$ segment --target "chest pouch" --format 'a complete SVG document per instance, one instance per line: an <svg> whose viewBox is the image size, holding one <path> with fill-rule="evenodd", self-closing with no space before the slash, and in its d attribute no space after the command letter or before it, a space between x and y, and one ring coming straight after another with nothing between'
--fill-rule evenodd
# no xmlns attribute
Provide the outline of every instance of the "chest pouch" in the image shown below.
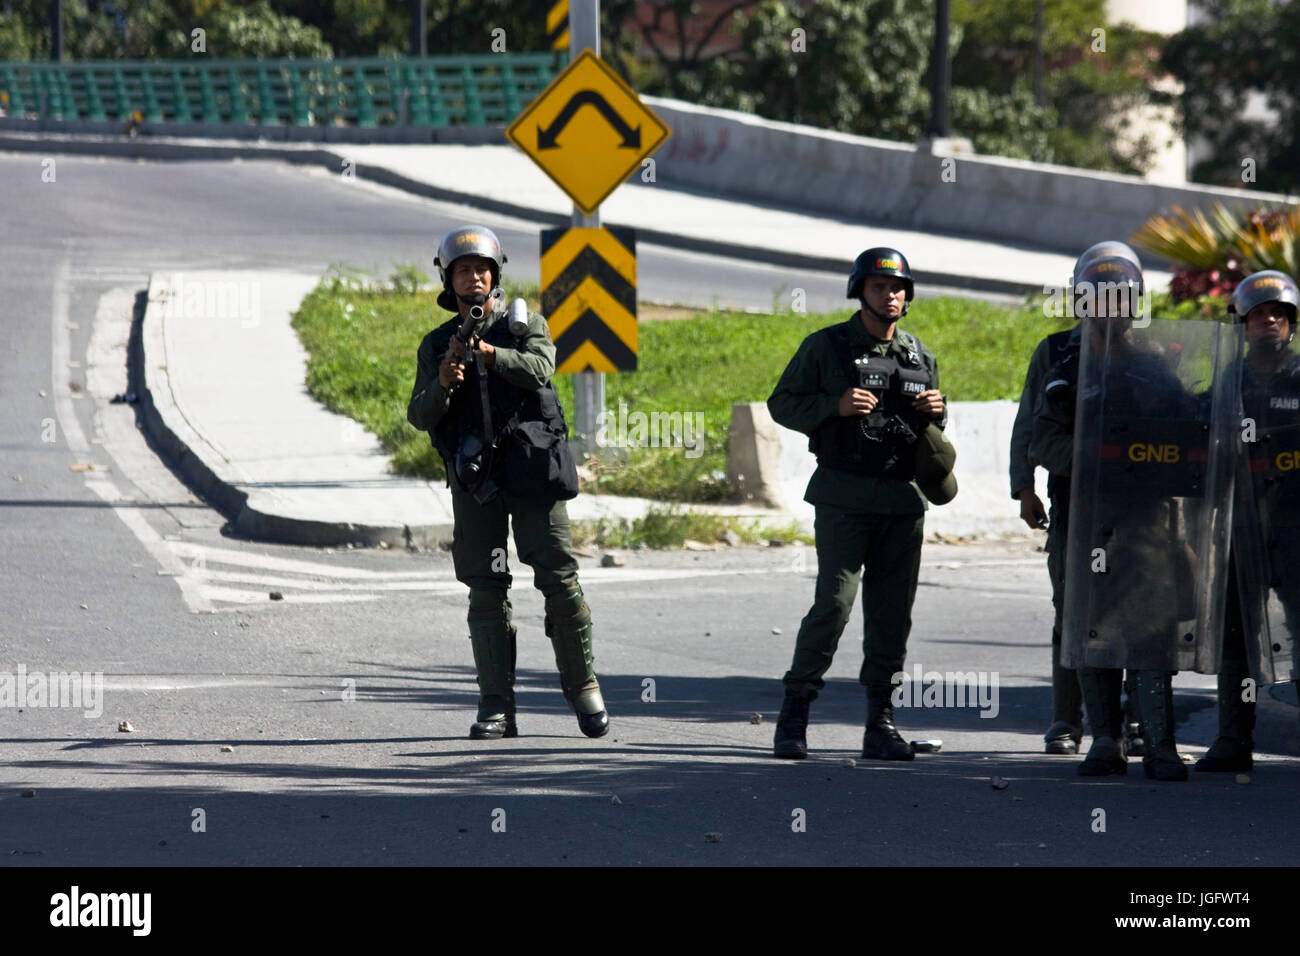
<svg viewBox="0 0 1300 956"><path fill-rule="evenodd" d="M916 369L900 368L898 372L898 390L907 401L908 405L918 396L930 388L930 377L924 369Z"/></svg>
<svg viewBox="0 0 1300 956"><path fill-rule="evenodd" d="M896 363L879 359L872 360L871 356L864 355L855 359L854 363L857 374L857 388L883 393L889 389L896 367Z"/></svg>

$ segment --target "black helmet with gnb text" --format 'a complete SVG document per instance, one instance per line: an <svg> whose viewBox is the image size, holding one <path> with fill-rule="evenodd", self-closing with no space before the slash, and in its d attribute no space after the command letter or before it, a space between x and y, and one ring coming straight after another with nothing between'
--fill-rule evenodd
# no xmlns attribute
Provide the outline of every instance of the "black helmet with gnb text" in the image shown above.
<svg viewBox="0 0 1300 956"><path fill-rule="evenodd" d="M1139 258L1132 248L1125 243L1117 240L1106 240L1092 245L1079 256L1074 267L1071 280L1071 288L1076 287L1080 282L1086 267L1097 260L1104 258L1116 258L1126 260L1132 264L1140 277L1142 269Z"/></svg>
<svg viewBox="0 0 1300 956"><path fill-rule="evenodd" d="M1081 318L1102 315L1132 319L1141 314L1144 279L1140 265L1127 257L1107 255L1095 258L1080 268L1075 277L1074 292L1074 315Z"/></svg>
<svg viewBox="0 0 1300 956"><path fill-rule="evenodd" d="M1228 310L1234 322L1244 322L1249 312L1257 306L1270 302L1279 302L1287 305L1292 331L1295 331L1297 308L1300 304L1300 289L1292 278L1281 271L1267 270L1253 273L1241 281L1234 290Z"/></svg>
<svg viewBox="0 0 1300 956"><path fill-rule="evenodd" d="M910 302L914 296L913 278L906 258L898 250L887 247L875 247L862 252L855 261L853 271L848 281L847 299L860 299L864 280L871 276L884 276L901 279L906 284L906 301Z"/></svg>

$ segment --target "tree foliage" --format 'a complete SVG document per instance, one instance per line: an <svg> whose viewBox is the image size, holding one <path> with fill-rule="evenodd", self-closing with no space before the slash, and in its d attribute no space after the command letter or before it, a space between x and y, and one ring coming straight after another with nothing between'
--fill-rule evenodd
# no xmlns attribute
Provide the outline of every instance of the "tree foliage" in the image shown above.
<svg viewBox="0 0 1300 956"><path fill-rule="evenodd" d="M603 56L641 92L756 113L765 117L898 141L915 141L929 122L934 5L895 0L767 0L713 5L706 17L698 0L667 0L647 6L632 0L601 0ZM1158 38L1105 22L1105 0L1044 0L1044 102L1033 90L1035 0L952 0L950 129L971 139L978 152L1123 172L1144 172L1158 143L1120 134L1128 108L1160 99L1151 90L1150 61ZM207 55L215 58L400 56L409 52L411 23L409 0L64 0L65 53L68 59L189 58L192 29L206 30ZM547 0L427 0L427 47L431 54L489 53L495 36L503 38L507 52L543 51ZM0 59L45 59L49 57L48 0L0 0L0 50ZM1222 29L1188 47L1187 61L1219 78L1235 67L1215 62ZM1243 19L1270 7L1268 0L1209 0L1209 6ZM1226 97L1217 86L1187 108L1199 121ZM1236 142L1260 143L1256 129L1234 128ZM1278 19L1259 16L1251 35L1263 35ZM1105 53L1094 51L1094 29L1105 29Z"/></svg>
<svg viewBox="0 0 1300 956"><path fill-rule="evenodd" d="M1043 0L1043 105L1048 121L1038 126L1025 125L1007 135L1030 159L1115 172L1140 174L1146 171L1160 145L1149 131L1134 136L1127 119L1133 109L1149 105L1167 105L1167 97L1154 88L1151 62L1164 38L1108 19L1105 0ZM953 19L963 25L962 42L954 46L953 85L1032 102L1036 101L1033 78L1036 43L1036 0L953 0ZM1013 124L1024 108L1014 112L1004 106L1005 120ZM988 135L996 137L996 125Z"/></svg>
<svg viewBox="0 0 1300 956"><path fill-rule="evenodd" d="M1300 187L1300 126L1296 110L1300 99L1300 4L1293 1L1274 4L1266 0L1205 0L1201 3L1202 21L1171 38L1164 51L1161 63L1184 85L1179 105L1182 128L1189 137L1202 138L1209 146L1209 156L1196 164L1193 174L1197 180L1241 187L1255 184L1264 189L1289 192ZM1261 95L1269 115L1247 109L1252 91Z"/></svg>
<svg viewBox="0 0 1300 956"><path fill-rule="evenodd" d="M625 71L645 92L748 111L767 117L888 139L914 141L927 126L930 113L929 73L934 29L934 5L892 0L819 0L803 3L764 0L747 12L740 3L728 8L728 22L710 24L712 39L731 38L731 46L712 56L679 41L637 62L632 51L646 46L652 36L629 19L631 2L615 3L613 15L625 17L614 45ZM1138 174L1148 168L1156 145L1147 137L1120 137L1120 119L1129 107L1159 100L1150 88L1146 61L1156 37L1106 23L1103 0L1046 0L1044 21L1045 101L1040 105L1031 86L1035 43L1034 0L956 0L949 34L952 65L949 111L951 133L969 137L978 152ZM682 17L698 14L699 3L672 0L659 6ZM1106 52L1093 52L1094 28L1105 28ZM802 31L803 53L796 50L797 31Z"/></svg>
<svg viewBox="0 0 1300 956"><path fill-rule="evenodd" d="M193 30L203 29L207 56L214 58L288 57L329 58L331 50L318 29L281 10L267 0L63 0L64 55L67 60L154 59L182 59L192 57ZM50 59L49 0L24 0L11 4L12 13L0 19L0 59L41 60Z"/></svg>

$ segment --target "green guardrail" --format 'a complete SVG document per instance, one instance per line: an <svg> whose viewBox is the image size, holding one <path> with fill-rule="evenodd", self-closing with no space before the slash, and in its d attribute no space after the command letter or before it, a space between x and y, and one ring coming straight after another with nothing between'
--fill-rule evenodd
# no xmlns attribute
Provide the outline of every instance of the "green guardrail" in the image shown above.
<svg viewBox="0 0 1300 956"><path fill-rule="evenodd" d="M311 126L342 125L365 127L400 125L439 127L500 125L510 123L567 63L567 55L558 53L422 57L404 59L169 61L89 61L54 64L0 61L0 111L11 117L125 122L138 113L145 122L212 123Z"/></svg>

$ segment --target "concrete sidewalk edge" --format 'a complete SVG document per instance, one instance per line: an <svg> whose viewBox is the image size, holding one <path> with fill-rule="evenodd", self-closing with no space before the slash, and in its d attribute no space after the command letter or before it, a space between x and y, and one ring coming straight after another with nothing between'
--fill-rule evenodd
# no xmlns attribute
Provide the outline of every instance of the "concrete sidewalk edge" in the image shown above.
<svg viewBox="0 0 1300 956"><path fill-rule="evenodd" d="M171 399L159 311L150 309L158 276L152 276L140 320L140 335L131 337L127 357L139 389L141 418L147 436L170 467L193 490L229 520L233 530L250 539L272 543L325 547L355 545L435 548L452 537L453 525L449 523L426 525L372 525L347 522L327 522L272 513L249 504L249 494L221 475L218 464L209 462L195 449L202 446L202 438L187 421Z"/></svg>
<svg viewBox="0 0 1300 956"><path fill-rule="evenodd" d="M233 143L203 143L170 139L152 140L122 136L62 134L54 138L0 131L0 151L87 155L164 160L196 160L231 159L272 160L305 165L317 165L337 173L348 159L347 155L315 146L296 148L279 145L256 146ZM635 228L639 241L676 249L729 258L741 258L789 268L848 274L852 269L853 259L804 255L772 248L757 247L642 228L634 224L608 221L603 226ZM572 225L569 216L420 182L382 166L355 164L358 177L432 200L469 205L483 210L556 227ZM919 270L913 274L920 284L1010 295L1042 294L1042 286L992 278Z"/></svg>

